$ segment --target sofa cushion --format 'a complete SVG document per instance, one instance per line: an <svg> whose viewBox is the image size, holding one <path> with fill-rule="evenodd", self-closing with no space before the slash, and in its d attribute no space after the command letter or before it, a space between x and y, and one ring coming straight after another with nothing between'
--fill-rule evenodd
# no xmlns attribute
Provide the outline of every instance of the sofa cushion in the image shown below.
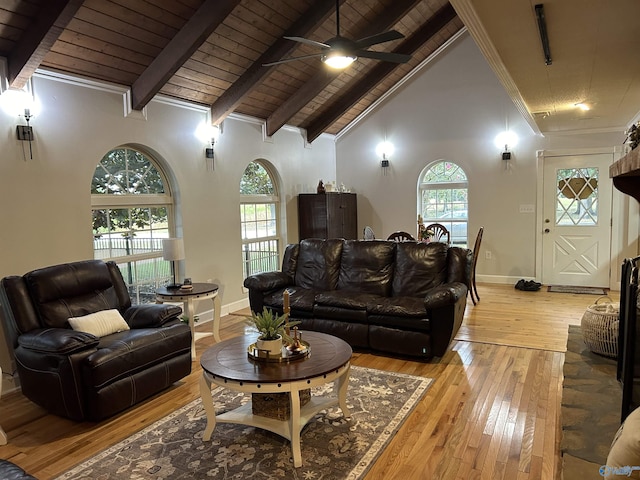
<svg viewBox="0 0 640 480"><path fill-rule="evenodd" d="M391 292L391 284L394 274L395 242L381 241L365 241L349 240L344 242L337 289L384 296L389 296Z"/></svg>
<svg viewBox="0 0 640 480"><path fill-rule="evenodd" d="M288 290L290 299L290 307L292 314L295 310L312 312L313 310L316 290L297 287L287 287L286 290ZM283 288L265 295L264 298L264 304L270 307L274 307L279 310L283 310L283 293L285 289Z"/></svg>
<svg viewBox="0 0 640 480"><path fill-rule="evenodd" d="M97 337L101 337L122 331L131 329L117 309L110 309L104 310L83 316L79 317L71 317L68 320L73 330L89 333Z"/></svg>
<svg viewBox="0 0 640 480"><path fill-rule="evenodd" d="M377 302L368 304L367 309L370 315L395 316L420 317L425 317L427 312L425 308L423 299L418 297L386 297L381 299Z"/></svg>
<svg viewBox="0 0 640 480"><path fill-rule="evenodd" d="M99 389L108 384L131 375L186 352L190 352L191 346L191 335L190 328L182 322L177 321L162 328L140 329L134 329L116 333L101 338L97 351L86 357L82 364L83 384L90 388Z"/></svg>
<svg viewBox="0 0 640 480"><path fill-rule="evenodd" d="M342 239L330 239L326 240L316 239L305 239L300 242L295 279L295 285L304 288L320 290L333 290L337 287L338 276L340 269L340 261L343 244Z"/></svg>
<svg viewBox="0 0 640 480"><path fill-rule="evenodd" d="M25 274L24 278L33 299L33 303L39 311L39 315L43 326L59 328L68 328L68 318L81 316L107 309L120 308L119 300L114 288L111 275L106 264L99 260L84 261L42 268Z"/></svg>
<svg viewBox="0 0 640 480"><path fill-rule="evenodd" d="M427 243L401 242L397 244L395 255L395 271L393 281L392 295L406 297L424 297L429 290L446 282L447 278L447 253L448 247L445 243L437 242Z"/></svg>
<svg viewBox="0 0 640 480"><path fill-rule="evenodd" d="M608 455L606 465L601 472L602 476L606 479L621 478L640 478L640 470L630 470L630 466L640 466L640 407L629 414L623 423L620 427L613 440Z"/></svg>

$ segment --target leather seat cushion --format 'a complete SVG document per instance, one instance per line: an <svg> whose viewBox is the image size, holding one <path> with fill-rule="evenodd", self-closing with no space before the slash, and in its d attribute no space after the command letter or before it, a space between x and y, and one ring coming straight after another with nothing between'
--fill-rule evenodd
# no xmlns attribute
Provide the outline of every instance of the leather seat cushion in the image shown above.
<svg viewBox="0 0 640 480"><path fill-rule="evenodd" d="M367 309L370 314L375 315L401 316L410 317L426 317L427 313L425 309L424 298L418 297L409 297L403 296L401 297L380 297L378 301L369 303Z"/></svg>
<svg viewBox="0 0 640 480"><path fill-rule="evenodd" d="M316 290L297 287L287 287L288 292L289 290L291 314L297 311L312 312L313 310L316 293ZM264 305L270 307L275 307L276 309L281 311L283 307L283 293L285 289L280 289L264 296Z"/></svg>
<svg viewBox="0 0 640 480"><path fill-rule="evenodd" d="M191 349L191 334L189 326L179 321L161 328L135 329L116 333L101 338L97 351L86 357L81 365L82 373L85 386L90 388L99 389L120 379L181 354Z"/></svg>

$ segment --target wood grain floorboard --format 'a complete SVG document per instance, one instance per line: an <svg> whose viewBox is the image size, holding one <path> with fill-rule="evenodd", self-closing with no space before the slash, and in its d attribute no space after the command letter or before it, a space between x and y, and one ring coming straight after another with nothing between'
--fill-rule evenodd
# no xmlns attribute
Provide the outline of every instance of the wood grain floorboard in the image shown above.
<svg viewBox="0 0 640 480"><path fill-rule="evenodd" d="M436 479L555 480L559 478L560 409L563 367L568 325L579 324L586 307L596 300L598 296L539 292L519 292L511 286L479 284L481 301L475 306L468 300L464 322L450 348L444 356L428 362L373 354L369 352L355 352L352 361L354 365L433 378L432 386L367 474L366 480L381 479L415 480ZM50 415L24 398L18 390L5 394L0 402L0 422L9 435L9 444L0 447L0 457L13 461L41 480L50 479L199 397L198 382L202 371L196 360L190 375L167 390L139 405L100 423L79 423ZM244 319L249 310L245 309L222 318L221 337L225 339L246 333ZM208 337L197 341L198 356L214 341ZM616 291L609 295L617 302ZM206 331L205 324L197 327Z"/></svg>

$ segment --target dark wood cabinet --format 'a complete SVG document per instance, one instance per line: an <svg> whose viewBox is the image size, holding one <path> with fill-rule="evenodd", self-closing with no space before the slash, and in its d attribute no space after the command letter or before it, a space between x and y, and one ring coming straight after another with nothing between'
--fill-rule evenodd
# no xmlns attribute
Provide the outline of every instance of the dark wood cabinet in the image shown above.
<svg viewBox="0 0 640 480"><path fill-rule="evenodd" d="M357 224L357 199L356 194L348 193L329 192L322 194L299 194L298 199L298 209L299 239L312 238L337 238L358 239Z"/></svg>

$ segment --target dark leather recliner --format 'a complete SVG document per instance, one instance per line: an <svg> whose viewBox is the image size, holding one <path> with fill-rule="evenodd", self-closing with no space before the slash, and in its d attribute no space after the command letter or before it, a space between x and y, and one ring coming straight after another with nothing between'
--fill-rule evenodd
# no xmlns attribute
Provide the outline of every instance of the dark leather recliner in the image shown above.
<svg viewBox="0 0 640 480"><path fill-rule="evenodd" d="M191 372L191 333L189 327L178 319L183 310L175 305L151 304L132 306L126 285L116 263L97 260L87 260L38 269L21 276L3 277L0 301L4 309L7 334L14 346L16 363L22 391L25 396L51 413L72 419L97 421L121 411L165 389ZM71 328L67 319L116 308L131 329L100 337Z"/></svg>

